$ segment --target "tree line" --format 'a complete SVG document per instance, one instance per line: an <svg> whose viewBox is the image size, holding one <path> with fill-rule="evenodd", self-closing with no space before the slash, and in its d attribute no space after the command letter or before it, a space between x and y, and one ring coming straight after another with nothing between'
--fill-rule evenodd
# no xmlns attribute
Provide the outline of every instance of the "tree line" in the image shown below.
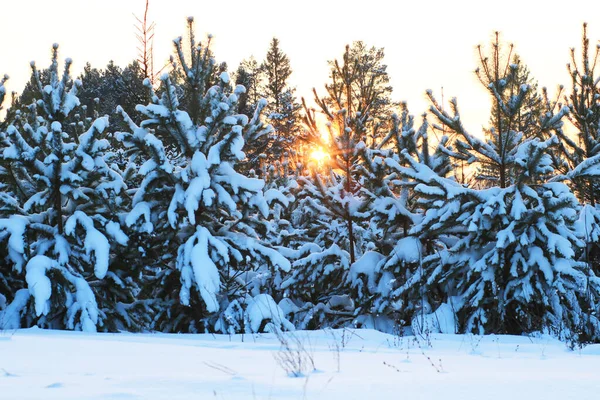
<svg viewBox="0 0 600 400"><path fill-rule="evenodd" d="M351 326L391 331L411 326L416 331L511 333L548 332L576 344L600 339L599 303L600 289L600 214L598 210L600 145L600 80L594 73L599 49L591 50L585 24L581 50L571 49L570 84L551 99L546 88L540 89L519 54L496 33L488 46L479 46L476 75L492 101L489 122L482 136L466 131L456 98L444 105L428 90L430 109L415 118L404 103L394 103L383 49L357 42L347 46L341 58L329 61L330 77L323 91L314 90L314 108L299 100L289 82L291 62L274 37L263 62L246 58L231 75L226 63L217 63L209 41L196 41L193 18L189 18L187 39L176 38L168 71L154 77L145 55L122 70L111 62L104 70L87 65L77 80L70 77L70 59L59 69L58 45L53 46L51 67L40 70L32 63L32 77L21 95L14 95L0 128L0 328L11 329L36 325L45 328L112 331L216 332L227 333ZM6 97L5 77L0 86L0 101ZM319 148L322 158L310 157Z"/></svg>

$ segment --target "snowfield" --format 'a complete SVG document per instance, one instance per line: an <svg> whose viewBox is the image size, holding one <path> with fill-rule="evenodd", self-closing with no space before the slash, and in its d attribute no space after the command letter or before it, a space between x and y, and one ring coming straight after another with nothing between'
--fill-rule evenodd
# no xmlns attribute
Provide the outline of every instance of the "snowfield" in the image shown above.
<svg viewBox="0 0 600 400"><path fill-rule="evenodd" d="M600 345L592 345L572 352L564 344L546 336L527 337L505 336L443 335L397 337L370 330L301 331L280 336L269 334L245 335L103 334L33 329L0 332L0 400L35 399L344 399L385 399L504 400L597 399L600 394ZM306 370L294 378L292 368L282 366L302 360ZM281 340L288 342L291 353L282 349Z"/></svg>

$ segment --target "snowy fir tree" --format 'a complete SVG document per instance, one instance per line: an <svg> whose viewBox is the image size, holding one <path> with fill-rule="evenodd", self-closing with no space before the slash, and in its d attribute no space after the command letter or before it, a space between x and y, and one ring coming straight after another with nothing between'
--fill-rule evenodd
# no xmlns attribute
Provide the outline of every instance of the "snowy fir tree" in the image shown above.
<svg viewBox="0 0 600 400"><path fill-rule="evenodd" d="M8 246L4 246L0 252L0 328L4 328L5 326L9 326L8 321L9 317L6 317L7 312L14 313L13 311L6 311L8 304L14 304L11 309L17 312L17 320L14 326L18 327L20 324L18 320L20 311L24 306L20 304L28 300L29 295L27 290L22 290L20 295L23 302L14 301L20 283L19 280L12 271L12 266L8 258L8 254L10 250ZM7 216L11 214L13 210L10 204L11 196L5 192L9 189L3 181L0 184L0 197L1 195L0 210L2 216ZM6 96L6 89L5 84L9 77L8 75L4 75L0 81L0 113L4 110L3 104ZM0 125L0 133L5 130L5 120ZM7 172L0 166L0 174L4 175Z"/></svg>
<svg viewBox="0 0 600 400"><path fill-rule="evenodd" d="M596 47L595 52L590 55L590 40L587 35L587 25L584 23L581 56L581 61L577 62L575 48L571 49L571 61L568 65L568 69L571 80L571 90L566 97L567 105L570 112L567 116L568 120L575 129L576 137L563 132L558 136L561 140L561 158L563 162L560 166L563 173L568 174L575 193L581 202L596 206L600 196L600 190L597 180L597 167L600 157L600 81L595 69L600 57L600 48Z"/></svg>
<svg viewBox="0 0 600 400"><path fill-rule="evenodd" d="M328 96L324 99L329 107L340 101L345 109L351 109L365 113L369 112L370 118L366 123L369 136L365 143L370 145L382 139L382 135L388 132L390 128L387 124L391 122L391 117L394 113L394 109L397 105L391 100L392 88L389 82L389 76L387 72L387 66L384 62L384 48L368 47L363 41L355 41L351 46L347 46L343 56L344 74L352 77L350 85L346 83L347 78L342 75L341 66L338 60L329 61L331 82L326 85Z"/></svg>
<svg viewBox="0 0 600 400"><path fill-rule="evenodd" d="M530 96L531 88L527 83L519 83L519 64L510 62L514 47L510 44L507 51L501 41L497 31L491 44L490 54L486 55L481 46L478 46L480 65L475 72L481 84L489 93L492 103L492 114L490 118L491 127L484 130L486 142L490 148L472 151L475 143L465 142L465 137L460 134L462 127L457 127L456 123L448 125L444 119L440 121L458 135L455 145L458 151L463 154L462 159L472 164L476 161L478 168L477 178L482 182L482 187L498 186L503 189L514 182L515 176L511 168L516 151L525 136L525 130L529 131L540 125L534 120L523 119L525 99ZM429 90L428 95L433 105L432 111L435 115L443 111L443 105L439 105Z"/></svg>
<svg viewBox="0 0 600 400"><path fill-rule="evenodd" d="M328 156L322 166L312 166L310 176L301 178L296 213L302 216L304 223L297 227L304 230L309 240L293 257L293 274L283 282L282 289L289 291L289 297L297 300L297 306L304 310L309 310L302 323L338 325L353 320L355 305L350 293L347 279L349 267L367 250L374 247L368 225L370 206L377 197L388 190L382 180L384 175L383 150L366 146L367 137L374 137L371 112L379 101L377 97L367 98L356 96L355 87L363 87L360 93L375 91L375 87L365 87L361 85L378 85L378 82L363 83L348 45L341 64L338 60L332 63L332 83L326 86L328 90L327 97L321 98L315 93L315 100L326 121L327 132L320 132L316 113L305 105L306 121L306 139ZM309 322L307 317L315 319Z"/></svg>
<svg viewBox="0 0 600 400"><path fill-rule="evenodd" d="M290 154L295 152L298 146L298 137L300 129L300 115L301 105L296 101L295 88L289 87L289 81L292 71L289 58L281 49L277 38L273 38L270 44L269 49L263 62L260 67L263 73L265 82L262 91L264 97L268 102L266 109L267 121L273 126L275 131L267 153L267 160L280 160L286 152Z"/></svg>
<svg viewBox="0 0 600 400"><path fill-rule="evenodd" d="M534 130L540 124L536 121L540 118L543 108L543 97L539 94L537 82L533 78L530 71L519 55L515 53L513 44L503 44L500 38L500 32L495 31L490 53L486 54L482 45L477 45L478 61L479 65L475 71L476 76L485 89L491 90L490 85L495 86L495 93L501 98L493 100L490 116L490 128L485 131L486 135L491 137L496 132L512 130L523 133L525 138L541 137L541 133ZM513 114L508 115L501 109L503 105L517 99L516 95L524 84L528 89L520 101L519 106Z"/></svg>
<svg viewBox="0 0 600 400"><path fill-rule="evenodd" d="M423 262L428 307L430 311L444 304L456 311L459 325L466 331L516 333L547 329L566 335L578 335L585 327L586 335L598 336L598 321L592 312L596 306L589 302L589 292L597 292L599 281L585 264L577 260L576 255L582 244L575 228L578 203L565 184L547 182L548 175L553 172L548 147L558 144L554 137L546 141L535 139L522 143L515 157L515 168L519 173L516 183L504 189L497 187L479 190L469 189L439 177L428 168L416 162L405 173L421 184L416 189L433 199L433 207L427 210L422 221L413 230L414 234L445 234L454 238L447 242L447 247ZM433 298L441 289L442 299Z"/></svg>
<svg viewBox="0 0 600 400"><path fill-rule="evenodd" d="M415 224L420 220L423 210L428 208L427 202L414 187L418 184L413 180L408 178L401 172L411 164L406 157L428 167L438 176L443 177L448 176L451 170L450 155L452 151L447 146L448 138L443 136L432 151L429 140L430 128L425 116L420 127L414 127L414 118L409 113L406 104L402 104L400 116L393 115L390 133L379 144L379 149L387 149L378 161L383 163L380 188L370 207L370 229L375 247L351 266L349 280L353 288L357 306L358 321L365 325L384 330L391 331L396 324L405 324L422 304L419 300L419 294L412 291L415 287L414 283L422 278L421 260L439 249L436 236L423 235L416 237L411 232Z"/></svg>
<svg viewBox="0 0 600 400"><path fill-rule="evenodd" d="M183 108L190 108L191 111L197 108L196 100L195 88L188 88L185 84L188 78L182 73L186 72L178 66L180 57L191 57L191 51L187 48L181 48L181 53L176 49L170 59L169 63L171 79L176 84L176 88L180 103ZM227 64L223 62L218 63L211 48L212 35L208 35L206 46L207 51L202 61L210 63L205 67L211 70L203 74L203 80L197 84L205 88L209 88L220 83L222 72L227 71ZM191 43L196 43L195 33L193 32L194 26L194 22L193 18L188 18L187 23L187 37ZM195 115L189 115L194 119Z"/></svg>
<svg viewBox="0 0 600 400"><path fill-rule="evenodd" d="M82 118L77 93L81 83L70 78L71 59L67 59L62 75L58 66L58 45L54 45L51 64L44 79L32 62L33 80L37 89L35 101L18 111L2 134L2 151L0 155L2 182L0 237L7 249L3 263L4 274L8 273L10 290L2 295L9 304L3 312L4 328L15 328L36 325L42 327L91 331L100 330L137 329L130 313L137 293L134 270L115 261L113 256L129 242L120 225L120 207L124 200L126 187L119 172L112 167L108 142L104 137L109 120L105 117L91 121Z"/></svg>
<svg viewBox="0 0 600 400"><path fill-rule="evenodd" d="M539 124L539 120L544 110L544 102L546 91L542 88L544 94L540 94L538 84L533 77L530 70L524 63L519 55L514 54L512 60L512 64L517 66L515 72L507 76L507 88L504 93L516 93L522 85L528 85L528 90L523 100L520 108L514 119L514 129L523 133L525 138L541 137L541 133L534 130ZM499 114L501 118L503 113L498 113L492 109L491 114L490 126L495 126L499 125L493 121ZM511 122L506 120L503 125L507 125ZM495 103L493 108L499 106Z"/></svg>
<svg viewBox="0 0 600 400"><path fill-rule="evenodd" d="M143 258L154 270L154 276L150 276L146 295L155 300L156 315L153 328L173 332L250 332L277 327L292 328L265 287L271 285L276 272L290 270L289 261L261 240L262 221L269 216L269 207L263 191L264 181L241 174L237 169L246 156L243 151L245 142L269 133L273 129L261 121L260 114L266 103L260 102L252 120L237 112L239 97L246 89L240 85L231 90L229 73L222 71L218 85L208 86L215 62L207 45L195 42L193 31L193 19L189 18L188 58L181 37L175 40L177 76L185 78L180 87L170 75L161 76L161 94L154 95L150 104L136 108L145 118L138 126L123 112L131 131L119 135L130 150L133 162L141 162L138 172L142 180L133 197L132 209L126 220L127 225L144 234ZM176 151L167 152L160 138L168 136L177 146ZM186 93L186 108L182 107L177 93Z"/></svg>
<svg viewBox="0 0 600 400"><path fill-rule="evenodd" d="M301 163L296 163L284 156L282 161L276 161L270 166L264 165L262 174L265 178L265 196L270 206L270 215L267 227L267 239L270 244L275 246L294 249L304 242L303 231L295 227L300 223L293 220L293 213L297 206L296 202L299 189L298 181L302 175L303 169Z"/></svg>
<svg viewBox="0 0 600 400"><path fill-rule="evenodd" d="M600 57L600 49L597 45L593 54L590 48L590 40L587 34L587 24L583 24L581 60L577 62L575 48L571 49L571 62L567 65L569 74L571 78L571 91L564 97L570 112L567 116L571 129L562 130L556 133L560 140L559 147L555 153L555 165L563 175L556 178L569 184L573 192L583 205L579 213L578 234L585 244L584 249L580 253L579 260L585 263L596 276L600 276L600 209L598 204L599 188L598 180L600 160L600 82L596 73L596 65ZM596 304L600 301L596 292L591 287L588 293L588 300ZM593 307L588 312L594 312Z"/></svg>
<svg viewBox="0 0 600 400"><path fill-rule="evenodd" d="M244 86L247 90L240 95L238 103L239 103L239 112L246 115L250 118L253 116L256 109L261 98L259 87L261 83L263 73L257 60L252 55L250 58L242 60L235 73L235 84Z"/></svg>
<svg viewBox="0 0 600 400"><path fill-rule="evenodd" d="M445 248L422 260L424 278L420 284L426 285L422 302L426 307L423 312L431 312L442 306L455 309L459 326L467 331L516 333L547 329L554 329L564 335L598 337L598 327L592 293L597 293L598 279L586 265L578 260L578 253L583 244L575 224L579 205L567 186L550 180L556 173L553 167L550 148L558 146L558 138L551 134L561 131L567 107L549 107L531 130L541 132L550 139L526 139L512 124L529 89L525 84L508 97L501 93L505 86L505 78L494 70L516 71L514 64L504 68L495 63L495 67L486 72L488 79L499 75L500 81L491 81L487 87L496 104L495 111L503 115L493 120L499 125L489 130L488 139L484 141L469 134L462 124L456 100L451 100L452 114L444 110L428 91L432 103L431 112L446 126L461 137L455 142L459 152L452 155L490 168L499 186L478 190L466 188L451 180L444 179L405 153L404 158L411 161L411 167L403 170L406 177L418 183L415 190L430 200L422 219L411 231L416 235L450 236ZM499 48L494 46L493 53L496 59Z"/></svg>

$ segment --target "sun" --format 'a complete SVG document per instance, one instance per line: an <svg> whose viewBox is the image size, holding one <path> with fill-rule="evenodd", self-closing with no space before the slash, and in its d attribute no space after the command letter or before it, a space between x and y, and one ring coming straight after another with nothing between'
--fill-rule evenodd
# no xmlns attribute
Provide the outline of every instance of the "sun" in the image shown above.
<svg viewBox="0 0 600 400"><path fill-rule="evenodd" d="M326 152L321 148L317 148L312 152L310 156L312 160L316 161L319 165L320 164L324 163L328 158L329 160L329 154Z"/></svg>

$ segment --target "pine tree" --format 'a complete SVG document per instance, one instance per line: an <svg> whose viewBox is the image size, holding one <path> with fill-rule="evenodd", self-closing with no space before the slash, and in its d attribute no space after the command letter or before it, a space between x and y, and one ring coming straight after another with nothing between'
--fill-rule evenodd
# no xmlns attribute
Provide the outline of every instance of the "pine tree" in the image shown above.
<svg viewBox="0 0 600 400"><path fill-rule="evenodd" d="M338 60L329 61L331 83L326 85L327 96L324 100L328 106L341 105L350 114L370 114L370 119L365 122L370 137L364 139L369 145L382 139L381 136L391 128L385 124L390 121L393 114L393 109L396 105L391 99L392 88L389 84L389 77L387 71L387 65L383 63L384 55L384 48L369 47L361 41L356 41L350 46L346 46L341 66Z"/></svg>
<svg viewBox="0 0 600 400"><path fill-rule="evenodd" d="M261 69L264 71L266 80L264 90L267 99L272 99L274 110L279 110L280 106L280 97L288 85L288 80L292 72L288 56L282 52L279 46L279 41L277 38L273 38L265 59L261 65Z"/></svg>
<svg viewBox="0 0 600 400"><path fill-rule="evenodd" d="M293 211L297 209L297 198L299 190L299 186L298 182L302 175L302 165L296 164L288 158L284 158L282 162L276 161L274 165L264 166L265 171L261 175L265 177L265 196L270 205L270 216L266 230L268 242L274 246L293 249L299 247L304 241L302 230L296 228L296 221L293 221Z"/></svg>
<svg viewBox="0 0 600 400"><path fill-rule="evenodd" d="M600 197L600 189L596 178L600 156L600 82L596 74L595 68L600 56L600 49L597 45L594 54L590 54L590 41L587 35L587 24L583 24L583 29L581 61L577 62L575 49L571 48L571 62L567 65L569 74L571 78L571 92L564 98L570 112L567 117L570 123L575 128L576 140L562 131L559 136L561 140L561 171L569 176L574 191L581 202L596 206Z"/></svg>
<svg viewBox="0 0 600 400"><path fill-rule="evenodd" d="M347 277L350 266L366 251L374 246L368 224L370 207L374 200L389 189L382 182L384 167L382 155L386 151L376 147L367 147L365 142L368 135L375 128L369 111L376 108L364 98L357 99L354 90L358 74L354 68L356 64L350 57L350 47L347 47L342 63L334 62L335 68L327 97L321 99L314 90L316 102L325 119L328 131L326 138L320 132L315 111L305 106L307 133L306 139L315 147L325 152L329 157L323 166L310 168L310 177L300 178L300 188L296 213L300 215L303 222L295 227L305 231L309 242L292 255L293 272L282 284L288 295L303 312L301 326L306 326L308 320L312 327L338 325L351 322L356 307L349 294ZM373 97L369 101L378 102L379 98ZM365 93L375 89L364 87Z"/></svg>
<svg viewBox="0 0 600 400"><path fill-rule="evenodd" d="M175 77L186 77L180 88L173 77L166 74L161 77L161 96L154 95L150 104L136 108L147 118L138 126L123 112L131 131L120 135L122 139L142 164L138 172L142 179L133 199L133 207L126 220L127 224L145 234L144 260L156 273L146 293L150 299L156 298L155 306L158 310L153 327L165 331L213 331L229 333L262 330L260 318L252 310L263 305L274 305L265 288L278 270L289 270L289 262L261 240L258 230L270 211L263 193L264 181L242 175L237 169L246 156L243 151L245 141L268 134L271 128L261 121L260 114L266 103L260 102L252 120L237 112L239 95L246 90L240 85L231 92L229 73L221 72L219 85L207 86L213 72L214 60L207 45L196 43L193 34L193 18L188 21L190 44L190 57L185 57L181 37L174 41L177 57ZM268 326L277 325L290 327L276 306L261 319ZM159 138L169 135L177 146L176 151L168 152ZM185 93L186 102L181 104L178 93Z"/></svg>
<svg viewBox="0 0 600 400"><path fill-rule="evenodd" d="M592 316L586 316L584 311L593 305L587 301L587 290L598 291L598 279L575 257L582 244L576 232L577 201L564 184L548 182L548 175L554 171L547 147L558 144L554 137L545 141L534 139L520 144L516 159L516 167L520 173L514 185L504 189L497 187L480 190L469 189L435 176L429 169L415 163L407 175L421 183L420 191L431 198L431 205L421 223L412 231L416 234L452 235L456 237L444 250L424 261L427 293L430 297L432 287L441 287L454 309L458 311L459 323L465 331L519 333L550 328L562 335L575 335L580 327L590 324L593 329L587 334L598 335L598 320Z"/></svg>
<svg viewBox="0 0 600 400"><path fill-rule="evenodd" d="M235 84L246 87L246 92L239 94L238 105L239 103L239 112L251 119L254 115L259 105L263 99L260 91L264 73L256 59L252 56L248 59L242 60L235 74ZM275 133L272 131L269 133L261 136L246 144L245 152L247 156L241 167L243 171L250 173L260 173L267 164L265 161L269 152L269 148L274 140ZM264 174L261 178L265 178Z"/></svg>
<svg viewBox="0 0 600 400"><path fill-rule="evenodd" d="M511 62L513 51L512 43L506 51L505 46L500 40L500 32L495 32L489 56L484 53L482 46L478 46L479 58L479 66L475 72L482 85L489 93L492 100L492 113L490 120L492 126L488 129L484 130L487 149L479 155L472 151L476 144L463 141L463 136L456 143L457 150L465 155L461 158L470 163L478 162L479 172L476 177L484 182L482 186L487 187L495 185L505 188L513 183L515 177L511 169L517 147L525 137L537 136L541 138L545 132L539 131L533 132L534 127L541 127L540 123L534 120L531 111L527 112L526 99L536 99L528 83L522 82L523 78L519 75L524 71L520 64ZM437 115L444 112L442 106L437 103L430 92L427 92L433 105L432 112ZM445 125L460 135L461 128L455 125ZM476 158L471 158L474 153Z"/></svg>
<svg viewBox="0 0 600 400"><path fill-rule="evenodd" d="M182 108L189 109L192 113L198 108L197 99L197 92L203 93L203 91L213 86L219 86L221 79L221 73L227 71L227 64L223 62L218 63L211 49L212 35L208 35L205 49L207 49L206 54L203 53L203 60L194 60L193 57L198 54L195 49L198 45L193 29L194 23L194 19L190 17L187 21L188 46L175 48L174 53L170 58L170 73L172 80L176 85L177 94ZM206 68L207 72L203 74L202 81L196 81L197 87L189 87L185 84L189 78L184 75L185 71L179 63L183 59L187 59L189 63L196 62L200 62L207 63ZM196 124L198 115L189 114Z"/></svg>
<svg viewBox="0 0 600 400"><path fill-rule="evenodd" d="M86 63L83 71L78 78L82 82L82 86L78 94L81 106L85 108L85 116L89 118L97 117L101 112L98 108L98 102L101 97L102 93L99 91L102 84L102 70L92 67L91 63Z"/></svg>
<svg viewBox="0 0 600 400"><path fill-rule="evenodd" d="M22 283L15 275L12 270L12 266L9 257L11 249L8 245L0 251L0 329L16 327L20 327L20 317L19 312L24 307L21 302L15 300L16 297L29 297L27 289L22 289ZM12 198L8 187L3 180L0 183L0 214L4 216L12 212L12 208L10 202ZM0 112L2 112L6 93L5 83L9 79L9 75L4 75L0 81ZM6 120L0 123L0 133L5 130ZM7 173L3 166L0 166L0 176L6 175ZM2 143L3 148L7 143ZM12 309L16 310L16 315L14 318L15 313ZM20 291L21 295L16 295Z"/></svg>
<svg viewBox="0 0 600 400"><path fill-rule="evenodd" d="M250 58L242 60L235 74L235 84L244 86L247 89L245 93L240 94L239 103L239 107L240 113L247 115L250 119L253 116L257 106L261 97L259 88L262 80L263 71L255 58L252 55Z"/></svg>
<svg viewBox="0 0 600 400"><path fill-rule="evenodd" d="M596 65L600 57L600 47L596 45L596 50L592 53L590 49L590 40L587 34L587 24L583 24L581 62L577 62L575 49L571 48L571 61L567 66L571 81L571 91L564 98L570 112L567 117L574 130L575 136L568 130L558 132L560 144L555 163L560 171L564 174L561 178L567 181L575 194L583 205L580 211L578 227L578 235L585 243L585 248L580 253L579 259L586 264L596 276L600 276L600 239L598 230L600 219L600 209L598 204L599 192L600 187L597 181L600 162L600 83L596 73ZM598 304L598 293L591 287L588 293L588 302ZM594 307L585 307L591 320L595 311ZM587 327L586 331L590 331L592 327Z"/></svg>
<svg viewBox="0 0 600 400"><path fill-rule="evenodd" d="M19 111L2 134L3 149L0 158L3 187L0 226L8 251L6 260L12 268L11 273L17 289L9 307L13 316L11 323L12 327L37 325L42 327L76 329L90 331L135 328L128 312L136 289L134 281L124 279L133 273L125 266L116 267L111 256L116 248L127 245L128 239L120 227L120 207L126 187L119 173L110 166L111 155L108 143L103 137L108 126L108 118L102 117L88 123L81 117L77 95L81 82L71 80L69 73L72 60L67 59L62 76L58 69L58 45L54 45L51 65L47 70L45 80L32 62L37 101Z"/></svg>
<svg viewBox="0 0 600 400"><path fill-rule="evenodd" d="M349 278L356 298L358 319L368 326L391 331L404 321L410 320L417 310L424 308L419 293L411 292L416 282L423 278L421 264L422 259L435 253L440 248L438 236L433 235L415 235L412 231L416 222L420 221L423 213L429 206L416 188L418 183L403 176L403 170L409 166L408 157L429 168L439 177L449 176L451 168L450 155L454 153L447 146L448 138L444 137L434 146L429 142L430 126L424 115L421 127L415 128L414 119L409 113L406 104L402 104L402 115L392 117L392 130L379 144L379 148L388 150L381 153L382 170L381 187L370 207L370 229L375 248L352 265Z"/></svg>
<svg viewBox="0 0 600 400"><path fill-rule="evenodd" d="M421 260L423 280L413 282L413 291L421 294L423 303L429 306L427 312L442 306L456 310L460 327L466 331L519 333L552 328L563 335L579 335L597 337L599 321L589 311L595 307L588 293L597 293L598 279L576 256L583 245L576 226L578 203L565 184L550 181L556 173L551 155L559 140L554 134L562 132L563 118L569 110L549 101L535 126L526 127L531 132L539 132L548 139L524 139L523 131L516 131L514 123L529 87L522 85L517 92L503 93L507 86L504 71L510 74L518 70L514 64L500 65L500 46L497 37L493 44L492 61L486 61L482 78L495 102L496 124L485 142L468 133L462 124L456 99L451 100L451 114L444 110L428 91L432 103L431 111L440 122L461 137L456 143L459 152L450 155L486 166L496 172L497 186L479 190L467 188L443 178L405 153L404 157L411 165L400 170L405 177L417 183L415 190L425 200L423 217L410 233L418 237L447 237L435 254Z"/></svg>
<svg viewBox="0 0 600 400"><path fill-rule="evenodd" d="M521 106L514 116L513 129L523 133L524 138L528 139L536 137L541 137L541 133L534 129L540 124L538 122L543 111L543 102L544 98L539 92L537 83L531 75L529 68L523 63L519 55L515 54L512 57L512 64L516 70L506 76L506 88L503 92L507 95L517 93L522 85L529 86L523 100ZM508 127L511 122L502 112L498 113L496 109L500 104L494 103L491 113L490 126L499 126L495 119L499 117L505 119L501 124ZM509 101L509 96L503 101L505 102Z"/></svg>
<svg viewBox="0 0 600 400"><path fill-rule="evenodd" d="M296 101L295 88L290 87L288 81L292 71L289 58L280 48L278 38L273 38L265 58L260 68L264 75L265 82L262 91L264 97L268 103L266 108L267 120L276 130L269 147L267 160L280 160L285 152L290 154L296 150L299 131L301 105Z"/></svg>

